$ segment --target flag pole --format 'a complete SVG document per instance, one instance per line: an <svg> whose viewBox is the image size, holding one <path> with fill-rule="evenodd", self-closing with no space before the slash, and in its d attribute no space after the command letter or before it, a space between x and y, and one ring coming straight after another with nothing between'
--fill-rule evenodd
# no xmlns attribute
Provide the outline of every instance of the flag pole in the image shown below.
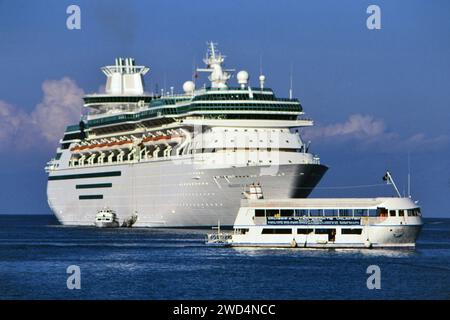
<svg viewBox="0 0 450 320"><path fill-rule="evenodd" d="M386 173L386 174L388 178L388 182L392 183L393 186L399 198L401 198L401 195L392 177L392 176L388 170Z"/></svg>

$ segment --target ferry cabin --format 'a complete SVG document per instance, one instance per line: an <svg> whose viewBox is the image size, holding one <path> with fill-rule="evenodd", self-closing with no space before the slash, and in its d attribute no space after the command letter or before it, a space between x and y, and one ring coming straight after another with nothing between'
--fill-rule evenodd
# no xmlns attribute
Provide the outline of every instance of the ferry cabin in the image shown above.
<svg viewBox="0 0 450 320"><path fill-rule="evenodd" d="M243 200L234 225L234 233L230 245L235 246L327 247L414 247L418 235L423 224L420 209L410 198L382 198L350 199L296 199L274 200Z"/></svg>

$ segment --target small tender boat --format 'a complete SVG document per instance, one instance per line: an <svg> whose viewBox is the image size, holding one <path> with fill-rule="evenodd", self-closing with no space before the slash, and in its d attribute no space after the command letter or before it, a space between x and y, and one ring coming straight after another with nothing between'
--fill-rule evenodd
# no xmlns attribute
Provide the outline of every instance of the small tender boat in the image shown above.
<svg viewBox="0 0 450 320"><path fill-rule="evenodd" d="M97 214L96 213L95 223L96 227L105 228L114 228L119 227L119 223L115 212L112 210L108 208L104 208L100 210L99 210Z"/></svg>
<svg viewBox="0 0 450 320"><path fill-rule="evenodd" d="M229 246L232 238L232 234L226 233L221 232L220 225L220 221L218 221L218 225L217 227L213 227L213 229L217 229L217 232L215 233L208 234L206 240L206 244L210 246Z"/></svg>

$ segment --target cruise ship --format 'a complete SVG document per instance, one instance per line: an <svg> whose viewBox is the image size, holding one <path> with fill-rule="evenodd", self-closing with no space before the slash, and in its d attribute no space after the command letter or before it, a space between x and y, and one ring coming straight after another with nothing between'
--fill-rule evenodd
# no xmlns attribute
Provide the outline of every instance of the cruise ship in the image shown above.
<svg viewBox="0 0 450 320"><path fill-rule="evenodd" d="M84 97L85 113L78 124L68 126L53 159L48 162L46 168L48 175L47 193L49 206L63 225L94 225L96 214L103 208L107 207L115 212L120 223L132 217L137 217L134 227L205 227L215 225L219 219L224 226L232 226L246 186L256 184L263 186L267 198L307 198L328 168L309 149L309 143L302 140L299 129L313 125L313 121L304 117L303 109L298 99L277 97L266 85L266 77L261 74L257 77L259 85L252 87L249 82L249 73L244 70L238 72L224 67L225 56L218 52L215 43L209 43L204 68L198 68L195 76L183 84L183 93L175 94L173 88L156 93L148 93L144 86L144 77L150 69L136 64L133 58L117 58L114 65L106 66L101 69L106 76L105 93L89 94ZM201 72L208 74L208 85L198 86L197 74ZM236 86L229 85L236 79Z"/></svg>

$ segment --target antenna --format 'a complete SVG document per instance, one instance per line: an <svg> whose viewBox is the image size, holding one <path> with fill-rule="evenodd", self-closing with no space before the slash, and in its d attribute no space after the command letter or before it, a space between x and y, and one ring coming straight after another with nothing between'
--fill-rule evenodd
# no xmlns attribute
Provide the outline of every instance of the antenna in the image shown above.
<svg viewBox="0 0 450 320"><path fill-rule="evenodd" d="M196 76L196 70L195 55L193 56L192 65L192 74L191 79L195 84Z"/></svg>
<svg viewBox="0 0 450 320"><path fill-rule="evenodd" d="M410 152L408 152L408 197L411 198L411 181L410 164Z"/></svg>
<svg viewBox="0 0 450 320"><path fill-rule="evenodd" d="M163 92L166 92L167 78L166 70L164 70L163 79Z"/></svg>
<svg viewBox="0 0 450 320"><path fill-rule="evenodd" d="M215 53L216 53L215 50L215 44L211 41L210 40L210 45L211 55L212 59L215 59L216 58Z"/></svg>
<svg viewBox="0 0 450 320"><path fill-rule="evenodd" d="M290 75L290 84L289 95L289 99L292 99L293 93L293 88L292 90L293 84L293 65L291 62Z"/></svg>
<svg viewBox="0 0 450 320"><path fill-rule="evenodd" d="M262 61L262 53L260 53L260 58L259 56L260 60L259 58L260 62L259 60L260 67L259 65L260 69L259 67L260 71L259 69L260 73L261 76L263 74Z"/></svg>

